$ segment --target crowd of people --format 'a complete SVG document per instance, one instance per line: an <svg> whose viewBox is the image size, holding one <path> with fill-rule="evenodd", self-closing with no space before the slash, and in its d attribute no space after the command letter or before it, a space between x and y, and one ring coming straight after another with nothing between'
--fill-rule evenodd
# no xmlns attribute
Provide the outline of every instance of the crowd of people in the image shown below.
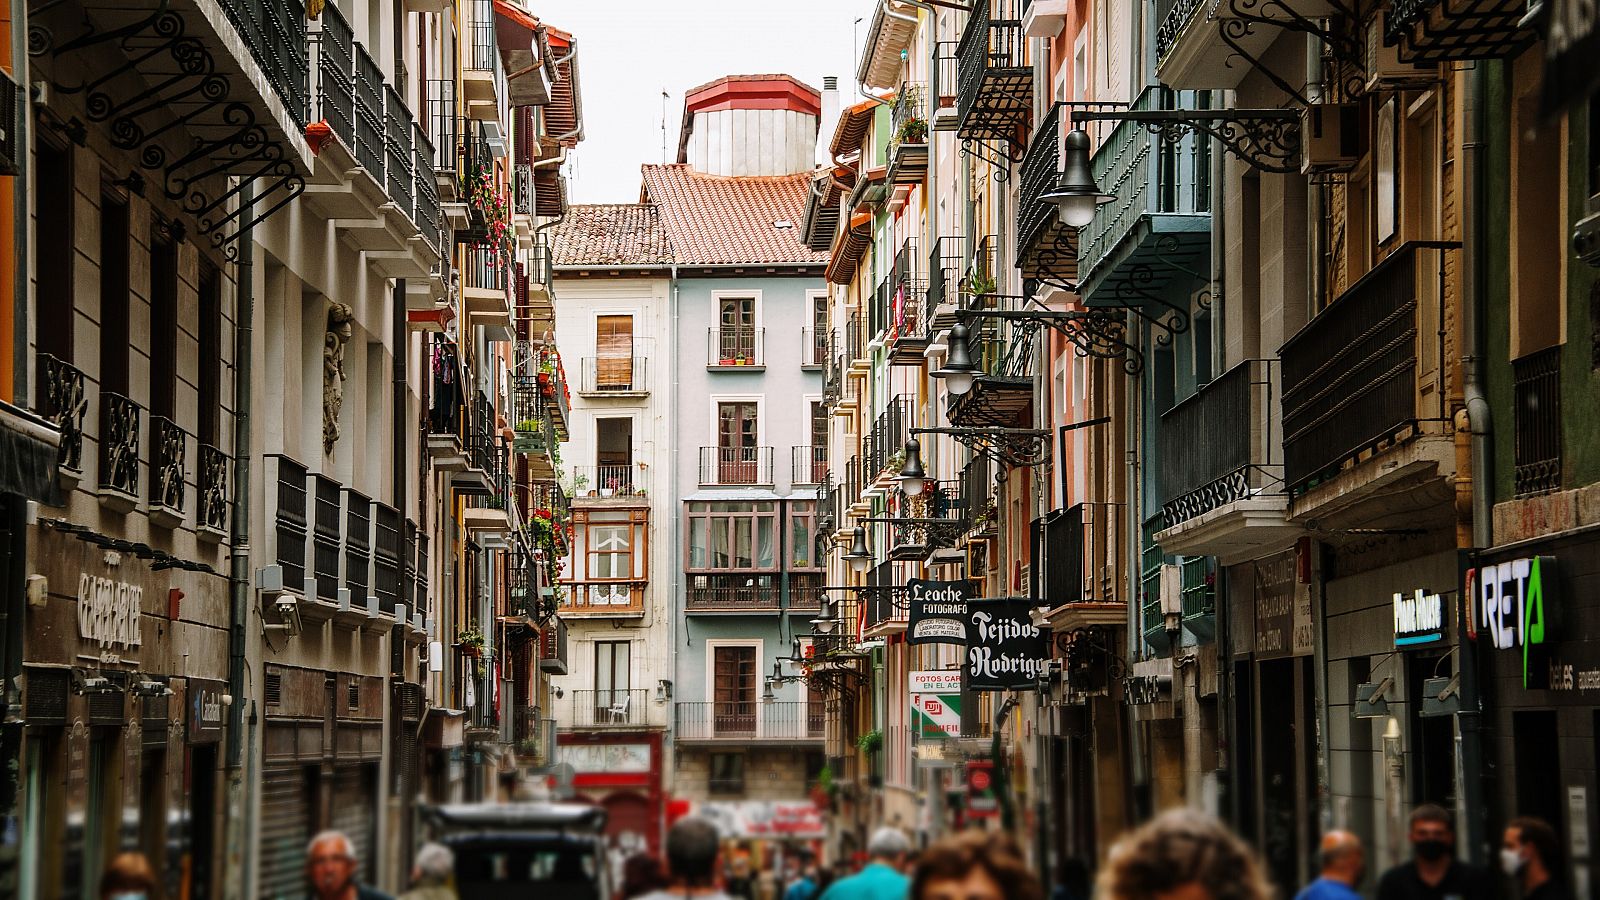
<svg viewBox="0 0 1600 900"><path fill-rule="evenodd" d="M853 873L829 868L804 851L790 857L782 884L721 865L721 837L711 821L691 816L674 823L666 837L664 861L643 853L628 859L617 900L1046 900L1045 888L1012 838L1001 832L968 831L948 836L917 852L903 831L880 827L869 840L866 863ZM1189 809L1165 813L1126 836L1113 847L1093 887L1093 900L1273 900L1275 895L1256 853L1216 818ZM1426 804L1411 812L1407 834L1413 857L1381 874L1370 896L1376 900L1488 900L1505 895L1527 900L1575 900L1565 883L1561 843L1551 825L1534 817L1515 817L1504 830L1498 865L1513 893L1504 895L1501 881L1457 858L1452 816L1440 806ZM359 863L349 836L332 830L313 837L307 849L308 894L316 900L393 900L356 879ZM1320 839L1318 877L1297 894L1294 900L1357 900L1366 896L1366 851L1356 834L1334 829ZM109 865L101 880L101 900L159 900L159 884L150 863L139 853L123 853ZM448 848L431 842L419 849L411 875L412 889L399 900L455 900L453 855ZM1050 900L1091 900L1062 880L1050 894Z"/></svg>

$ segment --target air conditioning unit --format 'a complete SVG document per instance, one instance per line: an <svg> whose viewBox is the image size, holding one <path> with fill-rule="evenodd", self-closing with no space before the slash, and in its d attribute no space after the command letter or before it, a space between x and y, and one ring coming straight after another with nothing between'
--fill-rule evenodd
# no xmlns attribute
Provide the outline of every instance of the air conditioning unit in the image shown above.
<svg viewBox="0 0 1600 900"><path fill-rule="evenodd" d="M1385 15L1374 15L1366 25L1364 53L1364 65L1366 76L1365 87L1367 91L1436 80L1437 73L1432 70L1419 68L1401 59L1398 46L1385 44L1384 31Z"/></svg>
<svg viewBox="0 0 1600 900"><path fill-rule="evenodd" d="M1359 104L1313 104L1304 108L1301 115L1301 174L1311 174L1317 172L1347 171L1353 168L1364 150L1361 110Z"/></svg>

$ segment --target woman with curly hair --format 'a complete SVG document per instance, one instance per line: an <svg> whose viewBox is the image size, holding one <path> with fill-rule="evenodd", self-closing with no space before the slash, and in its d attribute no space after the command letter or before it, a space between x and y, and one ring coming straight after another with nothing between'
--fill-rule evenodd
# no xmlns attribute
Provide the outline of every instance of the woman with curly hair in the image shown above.
<svg viewBox="0 0 1600 900"><path fill-rule="evenodd" d="M1273 895L1254 852L1217 819L1194 810L1175 810L1163 814L1123 838L1112 848L1098 881L1099 895L1109 900L1271 900Z"/></svg>
<svg viewBox="0 0 1600 900"><path fill-rule="evenodd" d="M942 839L928 847L918 859L911 887L910 900L1043 900L1044 894L1040 882L1028 868L1014 842L1006 834L969 831Z"/></svg>

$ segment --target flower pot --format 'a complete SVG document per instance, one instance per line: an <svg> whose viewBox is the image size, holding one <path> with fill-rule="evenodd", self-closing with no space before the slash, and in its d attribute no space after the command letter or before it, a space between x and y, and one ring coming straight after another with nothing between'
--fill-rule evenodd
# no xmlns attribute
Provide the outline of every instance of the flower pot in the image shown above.
<svg viewBox="0 0 1600 900"><path fill-rule="evenodd" d="M611 488L603 488L599 491L601 498L610 498L615 494L615 490Z"/></svg>

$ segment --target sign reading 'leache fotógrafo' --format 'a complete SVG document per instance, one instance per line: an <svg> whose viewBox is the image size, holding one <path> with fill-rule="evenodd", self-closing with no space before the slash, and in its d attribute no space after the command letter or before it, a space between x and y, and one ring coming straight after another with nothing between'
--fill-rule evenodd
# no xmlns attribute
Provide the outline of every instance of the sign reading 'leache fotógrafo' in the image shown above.
<svg viewBox="0 0 1600 900"><path fill-rule="evenodd" d="M970 584L966 581L936 581L913 579L907 582L909 601L908 641L912 644L945 643L963 644L968 640L966 621Z"/></svg>
<svg viewBox="0 0 1600 900"><path fill-rule="evenodd" d="M1021 690L1035 688L1047 665L1050 653L1048 639L1043 630L1033 624L1030 614L1034 601L1027 598L999 598L969 601L967 615L968 646L967 657L968 688L977 691Z"/></svg>

